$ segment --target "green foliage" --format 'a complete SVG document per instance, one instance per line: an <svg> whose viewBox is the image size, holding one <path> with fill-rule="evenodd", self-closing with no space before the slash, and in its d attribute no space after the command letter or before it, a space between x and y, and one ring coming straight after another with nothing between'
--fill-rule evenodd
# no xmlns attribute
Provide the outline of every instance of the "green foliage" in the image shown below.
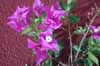
<svg viewBox="0 0 100 66"><path fill-rule="evenodd" d="M65 18L65 16L62 16L61 19L64 20Z"/></svg>
<svg viewBox="0 0 100 66"><path fill-rule="evenodd" d="M93 65L92 61L88 58L86 60L86 65L89 66L93 66Z"/></svg>
<svg viewBox="0 0 100 66"><path fill-rule="evenodd" d="M41 18L37 18L35 19L34 20L35 25L36 24L41 23L42 19Z"/></svg>
<svg viewBox="0 0 100 66"><path fill-rule="evenodd" d="M99 66L99 63L97 58L92 52L88 52L88 58L94 63Z"/></svg>
<svg viewBox="0 0 100 66"><path fill-rule="evenodd" d="M64 47L61 41L58 41L58 43L60 51L64 49Z"/></svg>
<svg viewBox="0 0 100 66"><path fill-rule="evenodd" d="M53 66L52 61L53 60L48 59L44 62L44 66Z"/></svg>
<svg viewBox="0 0 100 66"><path fill-rule="evenodd" d="M84 32L79 29L78 29L73 32L73 33L77 35L84 34L82 33Z"/></svg>
<svg viewBox="0 0 100 66"><path fill-rule="evenodd" d="M54 57L56 58L60 56L60 52L64 49L64 47L61 41L58 41L59 48L59 52L53 52Z"/></svg>
<svg viewBox="0 0 100 66"><path fill-rule="evenodd" d="M69 12L71 12L76 6L76 0L68 0L67 3L66 11Z"/></svg>
<svg viewBox="0 0 100 66"><path fill-rule="evenodd" d="M36 32L32 31L33 32L29 32L28 35L28 36L32 36L37 35Z"/></svg>
<svg viewBox="0 0 100 66"><path fill-rule="evenodd" d="M66 10L67 6L66 2L63 1L65 0L61 0L60 3L61 8L64 10Z"/></svg>
<svg viewBox="0 0 100 66"><path fill-rule="evenodd" d="M60 52L54 52L54 57L57 58L60 56Z"/></svg>
<svg viewBox="0 0 100 66"><path fill-rule="evenodd" d="M73 10L76 6L77 2L76 4L76 0L67 0L67 2L64 2L64 0L61 0L60 4L62 9L64 9L67 13L68 11L69 15L68 17L70 22L74 24L79 23L80 19L79 17L72 14L70 14Z"/></svg>
<svg viewBox="0 0 100 66"><path fill-rule="evenodd" d="M84 34L87 30L87 28L84 28L80 27L73 32L73 33L77 35L79 35Z"/></svg>
<svg viewBox="0 0 100 66"><path fill-rule="evenodd" d="M88 41L89 47L94 47L96 44L93 38L94 37L90 37Z"/></svg>
<svg viewBox="0 0 100 66"><path fill-rule="evenodd" d="M34 26L33 25L29 27L24 30L23 30L21 34L24 35L22 34L26 34L30 32L34 29Z"/></svg>
<svg viewBox="0 0 100 66"><path fill-rule="evenodd" d="M80 22L80 18L79 17L72 14L71 13L68 17L70 22L73 24L76 24Z"/></svg>
<svg viewBox="0 0 100 66"><path fill-rule="evenodd" d="M88 40L88 49L90 50L88 51L88 60L89 62L88 63L91 63L90 66L93 66L93 65L91 65L92 64L95 63L96 65L99 66L98 58L96 57L98 54L100 54L100 41L96 39L94 39L92 36L89 38L89 40ZM91 62L92 62L92 63Z"/></svg>
<svg viewBox="0 0 100 66"><path fill-rule="evenodd" d="M97 55L100 54L100 41L98 40L93 39L93 37L90 37L88 41L89 46L88 44L89 48L89 50L95 54Z"/></svg>
<svg viewBox="0 0 100 66"><path fill-rule="evenodd" d="M66 10L67 12L71 12L76 6L76 0L67 0L67 2L64 2L64 0L61 0L60 4L62 9Z"/></svg>
<svg viewBox="0 0 100 66"><path fill-rule="evenodd" d="M82 50L79 51L79 46L78 45L74 45L73 47L73 51L76 52L80 51L79 52Z"/></svg>

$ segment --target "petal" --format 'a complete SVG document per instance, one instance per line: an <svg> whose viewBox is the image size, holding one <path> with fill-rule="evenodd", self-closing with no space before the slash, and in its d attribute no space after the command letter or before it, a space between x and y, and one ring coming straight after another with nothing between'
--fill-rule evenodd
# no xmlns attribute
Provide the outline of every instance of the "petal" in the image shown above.
<svg viewBox="0 0 100 66"><path fill-rule="evenodd" d="M7 23L10 27L18 32L21 32L21 29L17 27L19 27L19 26L17 22L13 20Z"/></svg>
<svg viewBox="0 0 100 66"><path fill-rule="evenodd" d="M12 28L16 29L17 27L17 26L16 22L12 20L13 21L8 22L7 24Z"/></svg>
<svg viewBox="0 0 100 66"><path fill-rule="evenodd" d="M44 7L41 1L39 0L35 0L33 4L33 11L37 17L41 16L43 12L44 8Z"/></svg>
<svg viewBox="0 0 100 66"><path fill-rule="evenodd" d="M42 36L40 39L40 44L41 44L43 48L48 49L52 48L51 47L45 40Z"/></svg>
<svg viewBox="0 0 100 66"><path fill-rule="evenodd" d="M36 60L36 65L40 65L44 60L48 58L48 54L45 50L41 50L37 52L36 57L37 57Z"/></svg>
<svg viewBox="0 0 100 66"><path fill-rule="evenodd" d="M96 28L96 26L91 26L90 29L92 29L93 33Z"/></svg>
<svg viewBox="0 0 100 66"><path fill-rule="evenodd" d="M54 5L54 8L57 9L61 9L61 8L58 0Z"/></svg>
<svg viewBox="0 0 100 66"><path fill-rule="evenodd" d="M51 44L50 45L52 46L52 50L56 52L59 51L59 47L58 44L56 40L53 40Z"/></svg>
<svg viewBox="0 0 100 66"><path fill-rule="evenodd" d="M100 41L100 35L93 35L94 40L95 39L99 39Z"/></svg>
<svg viewBox="0 0 100 66"><path fill-rule="evenodd" d="M36 43L29 39L27 39L28 44L28 48L35 49L36 47Z"/></svg>
<svg viewBox="0 0 100 66"><path fill-rule="evenodd" d="M33 4L33 8L37 7L38 5L40 7L44 5L42 4L41 0L35 0Z"/></svg>

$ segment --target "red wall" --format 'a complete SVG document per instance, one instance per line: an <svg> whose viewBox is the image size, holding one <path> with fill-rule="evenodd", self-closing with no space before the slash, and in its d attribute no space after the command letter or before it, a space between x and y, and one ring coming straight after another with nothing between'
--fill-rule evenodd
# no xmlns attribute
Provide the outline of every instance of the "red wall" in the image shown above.
<svg viewBox="0 0 100 66"><path fill-rule="evenodd" d="M26 5L24 6L31 6L33 2L33 0L0 0L0 66L25 66L23 65L27 63L28 64L30 65L28 66L35 66L33 65L34 63L33 59L34 61L34 59L31 54L31 49L29 49L27 48L27 44L25 40L26 40L25 36L21 36L21 35L17 33L12 29L6 25L7 21L8 21L7 17L11 15L15 10L18 4L20 6ZM92 7L94 2L97 2L97 5L100 6L100 0L78 0L78 4L76 9L75 12L76 13L80 16L82 20L81 21L80 25L86 24L85 23L87 20L87 12L90 10L88 9ZM69 46L69 42L66 39L67 36L65 36L67 34L62 31L62 36L64 36L63 40L64 41L64 45L66 46L64 50L61 54L62 56L61 55L60 60L62 60L64 62L68 57ZM100 25L100 18L97 18L96 21L95 25L96 24ZM80 39L76 39L75 36L73 39L75 40L72 42L75 42L79 40ZM49 4L50 3L51 3L55 1L55 0L50 1L52 0L50 0ZM45 3L48 4L48 2ZM42 0L45 1L47 0ZM73 30L73 27L72 28Z"/></svg>

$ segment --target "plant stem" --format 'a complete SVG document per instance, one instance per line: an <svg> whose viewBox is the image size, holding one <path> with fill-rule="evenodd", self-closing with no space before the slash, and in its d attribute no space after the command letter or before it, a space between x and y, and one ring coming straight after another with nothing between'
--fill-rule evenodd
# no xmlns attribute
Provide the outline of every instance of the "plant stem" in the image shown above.
<svg viewBox="0 0 100 66"><path fill-rule="evenodd" d="M58 61L53 57L49 55L49 58L55 61L61 65L64 66L70 66L68 65L67 65L59 61Z"/></svg>
<svg viewBox="0 0 100 66"><path fill-rule="evenodd" d="M50 66L52 66L52 59L50 57Z"/></svg>
<svg viewBox="0 0 100 66"><path fill-rule="evenodd" d="M61 62L57 62L60 64L64 66L70 66L68 65L67 65Z"/></svg>
<svg viewBox="0 0 100 66"><path fill-rule="evenodd" d="M85 34L84 35L81 41L80 40L79 50L78 48L79 52L78 50L77 53L75 57L75 61L76 60L78 56L83 43L87 35L92 24L94 22L100 11L100 7L94 16L90 21L90 23Z"/></svg>
<svg viewBox="0 0 100 66"><path fill-rule="evenodd" d="M69 65L73 66L73 59L72 48L72 43L73 45L72 40L71 32L70 29L71 31L70 26L70 22L68 25L69 36L70 44L70 58L71 64Z"/></svg>

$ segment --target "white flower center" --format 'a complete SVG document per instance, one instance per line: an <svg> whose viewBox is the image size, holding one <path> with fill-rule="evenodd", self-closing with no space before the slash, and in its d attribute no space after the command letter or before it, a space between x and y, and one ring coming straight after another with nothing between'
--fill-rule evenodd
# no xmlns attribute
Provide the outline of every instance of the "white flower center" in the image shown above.
<svg viewBox="0 0 100 66"><path fill-rule="evenodd" d="M52 41L52 37L50 36L46 36L46 42L51 42Z"/></svg>
<svg viewBox="0 0 100 66"><path fill-rule="evenodd" d="M100 30L100 26L99 25L98 30Z"/></svg>
<svg viewBox="0 0 100 66"><path fill-rule="evenodd" d="M95 33L99 33L97 32L100 30L96 29L94 31Z"/></svg>

